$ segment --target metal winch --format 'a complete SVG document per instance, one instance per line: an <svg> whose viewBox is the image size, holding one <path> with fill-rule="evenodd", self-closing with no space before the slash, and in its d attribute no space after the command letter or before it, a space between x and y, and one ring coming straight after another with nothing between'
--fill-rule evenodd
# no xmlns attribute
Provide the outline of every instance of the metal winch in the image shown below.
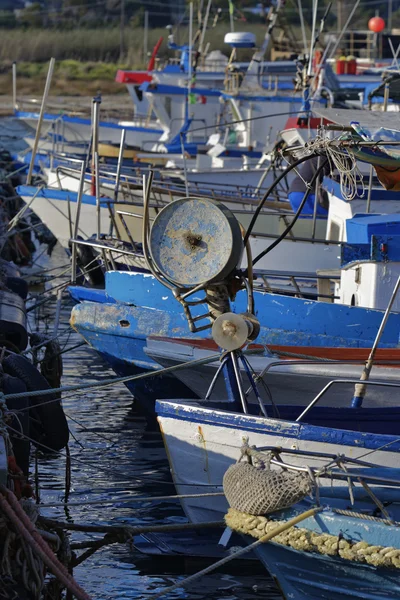
<svg viewBox="0 0 400 600"><path fill-rule="evenodd" d="M220 347L228 351L236 350L257 337L259 330L259 325L254 315L253 290L239 269L244 251L244 246L241 227L232 212L221 203L210 199L189 197L175 200L163 208L156 218L144 244L145 257L151 270L157 279L172 290L176 299L182 304L191 332L195 333L212 328L213 338ZM248 298L248 309L246 313L236 314L231 312L230 303L241 288L247 290ZM204 304L208 304L208 313L202 313Z"/></svg>

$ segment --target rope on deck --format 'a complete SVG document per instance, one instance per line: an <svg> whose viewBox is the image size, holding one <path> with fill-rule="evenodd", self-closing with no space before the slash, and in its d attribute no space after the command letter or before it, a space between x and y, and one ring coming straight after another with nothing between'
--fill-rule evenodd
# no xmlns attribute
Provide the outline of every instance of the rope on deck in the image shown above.
<svg viewBox="0 0 400 600"><path fill-rule="evenodd" d="M332 535L325 533L317 533L308 529L291 527L275 535L275 542L282 545L300 551L317 553L323 555L338 557L350 561L380 567L400 569L400 549L369 544L365 541L354 542L346 539L339 535ZM226 525L233 530L260 539L269 533L280 530L283 523L290 523L282 520L272 520L263 516L255 516L230 508L225 518Z"/></svg>

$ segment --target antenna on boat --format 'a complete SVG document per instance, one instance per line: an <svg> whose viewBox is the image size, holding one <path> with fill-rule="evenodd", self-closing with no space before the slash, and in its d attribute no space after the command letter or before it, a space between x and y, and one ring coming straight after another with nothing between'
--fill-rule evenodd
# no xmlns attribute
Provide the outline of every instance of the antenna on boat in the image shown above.
<svg viewBox="0 0 400 600"><path fill-rule="evenodd" d="M304 56L307 52L307 41L305 27L304 18L303 13L302 0L298 0L298 9L300 21L302 36L303 46L303 48Z"/></svg>
<svg viewBox="0 0 400 600"><path fill-rule="evenodd" d="M352 405L353 408L360 408L366 393L366 385L363 383L368 380L373 366L374 358L384 330L400 287L400 276L397 281L387 307L384 314L374 342L360 378L360 383L355 384L355 390Z"/></svg>
<svg viewBox="0 0 400 600"><path fill-rule="evenodd" d="M18 111L17 90L17 64L15 60L12 65L12 80L13 100L13 110L14 112Z"/></svg>

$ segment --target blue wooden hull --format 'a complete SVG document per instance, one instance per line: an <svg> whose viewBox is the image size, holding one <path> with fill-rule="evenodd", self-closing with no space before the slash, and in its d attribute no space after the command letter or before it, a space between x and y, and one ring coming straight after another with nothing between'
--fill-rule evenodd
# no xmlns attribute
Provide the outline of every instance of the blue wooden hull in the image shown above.
<svg viewBox="0 0 400 600"><path fill-rule="evenodd" d="M259 547L256 554L276 581L285 600L347 600L351 599L368 600L398 600L400 596L400 572L397 570L381 569L344 560L340 558L318 555L294 550L276 544L270 543ZM246 537L249 542L254 541L252 538Z"/></svg>
<svg viewBox="0 0 400 600"><path fill-rule="evenodd" d="M400 569L378 567L344 559L338 556L329 556L313 552L301 551L272 542L259 546L255 553L277 582L286 600L347 600L351 598L362 600L384 600L400 598ZM364 541L373 546L400 548L400 531L398 527L362 518L340 515L326 508L323 512L302 522L297 526L320 534L325 533L337 536L354 543ZM365 510L370 513L375 509L370 500L356 496L355 506L350 509L358 513ZM289 518L309 507L304 502L278 515L279 520ZM322 506L328 504L333 507L342 507L343 500L337 500L335 491L331 490L327 497L321 499ZM389 504L389 509L395 521L398 516L397 506ZM380 469L381 474L390 477L390 470ZM382 501L388 490L379 489L377 495L383 494ZM347 496L348 492L343 488L341 493L336 494ZM246 535L246 539L250 544L254 539Z"/></svg>
<svg viewBox="0 0 400 600"><path fill-rule="evenodd" d="M374 340L383 316L383 311L368 309L352 306L319 302L286 296L267 294L255 292L256 313L261 325L261 330L257 342L261 344L342 348L370 348ZM171 291L163 286L148 274L117 271L106 273L106 288L104 296L98 295L96 301L100 303L118 302L122 315L131 305L157 311L158 319L163 312L166 320L163 330L150 332L172 337L210 337L209 329L196 335L191 335L180 304L174 298ZM391 314L381 339L380 348L395 348L399 346L400 332L400 314ZM246 298L244 292L239 292L231 307L234 312L246 312ZM81 302L91 298L92 292L83 288L71 287L71 294ZM208 312L206 305L201 305L193 311L195 315Z"/></svg>
<svg viewBox="0 0 400 600"><path fill-rule="evenodd" d="M147 274L128 272L108 272L106 276L106 291L74 286L70 288L71 295L79 304L73 309L71 321L74 327L107 361L119 375L124 375L154 370L158 365L144 353L147 337L152 334L171 337L209 337L209 329L194 336L189 333L187 323L180 305L176 301L171 292ZM264 345L275 344L297 346L364 348L371 347L382 318L380 311L317 302L284 296L256 293L257 314L261 324L261 330L257 342ZM191 398L194 394L172 377L168 377L166 391L163 385L153 385L149 380L142 383L132 383L129 388L140 401L152 406L156 398ZM397 348L400 332L400 314L392 314L382 337L380 348ZM232 306L235 312L244 312L246 308L245 294L240 292ZM200 314L208 311L204 304L196 308Z"/></svg>
<svg viewBox="0 0 400 600"><path fill-rule="evenodd" d="M71 317L71 324L102 357L111 367L118 376L132 376L155 371L160 366L144 354L144 348L146 344L146 323L142 323L137 318L137 313L140 309L123 305L113 304L102 304L95 302L85 302L80 305L76 306ZM193 394L186 386L171 375L164 375L126 383L127 388L147 414L154 414L154 403L157 398L192 398ZM160 323L150 313L146 320L153 319L153 326L156 330ZM136 327L134 336L129 335L135 318ZM97 290L91 297L98 297Z"/></svg>

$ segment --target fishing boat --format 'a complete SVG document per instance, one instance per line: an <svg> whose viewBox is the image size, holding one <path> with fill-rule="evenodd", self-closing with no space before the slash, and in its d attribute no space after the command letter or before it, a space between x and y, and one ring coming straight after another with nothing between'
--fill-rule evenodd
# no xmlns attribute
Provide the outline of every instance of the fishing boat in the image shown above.
<svg viewBox="0 0 400 600"><path fill-rule="evenodd" d="M105 291L93 291L79 286L71 286L70 292L79 303L72 311L72 325L99 352L110 362L117 364L119 373L130 372L135 364L136 370L149 371L156 369L157 362L167 366L181 365L194 357L201 359L216 348L206 327L198 329L193 324L203 315L208 313L207 303L197 298L192 310L192 333L188 336L187 325L172 290L166 288L151 274L111 271L106 274ZM268 371L267 384L271 383L274 391L273 398L279 398L279 405L290 404L290 385L300 386L301 390L294 403L297 408L310 402L321 385L327 384L338 372L339 366L320 363L325 359L363 361L367 356L367 349L372 346L384 316L383 311L272 294L255 286L253 291L259 325L257 354L248 358L248 363L240 366L243 374L249 366L258 374ZM176 375L186 387L200 397L204 397L218 370L218 364L215 359L209 366L198 365ZM379 339L380 357L387 366L396 359L400 324L398 312L393 312L388 317L388 325ZM347 391L341 390L329 395L328 406L349 405L351 380ZM245 291L239 291L231 309L237 313L246 313L248 300ZM380 390L368 394L372 406L388 401L388 390ZM398 371L393 364L388 370L377 368L377 380L393 376L393 381L398 381ZM349 378L360 376L360 367L348 365L344 368ZM296 364L281 358L286 352L299 359ZM191 201L179 201L169 205L173 211ZM304 357L320 364L314 368L303 361ZM155 400L148 395L144 400L149 406ZM261 391L261 398L270 398L268 391ZM199 209L200 203L191 204L194 212ZM393 287L388 284L386 293L393 294Z"/></svg>
<svg viewBox="0 0 400 600"><path fill-rule="evenodd" d="M224 520L233 530L241 532L263 564L276 580L284 598L309 599L334 598L370 598L376 600L386 598L397 598L400 592L399 560L400 546L397 510L395 500L399 493L399 474L396 468L379 467L373 462L375 454L360 462L345 455L339 459L326 453L299 453L295 450L282 452L277 448L255 450L245 447L242 451L249 462L236 463L229 468L224 477L224 491L231 505ZM301 454L302 467L298 468L293 464L297 454ZM309 467L316 458L320 461L319 466ZM318 481L312 479L316 474Z"/></svg>

